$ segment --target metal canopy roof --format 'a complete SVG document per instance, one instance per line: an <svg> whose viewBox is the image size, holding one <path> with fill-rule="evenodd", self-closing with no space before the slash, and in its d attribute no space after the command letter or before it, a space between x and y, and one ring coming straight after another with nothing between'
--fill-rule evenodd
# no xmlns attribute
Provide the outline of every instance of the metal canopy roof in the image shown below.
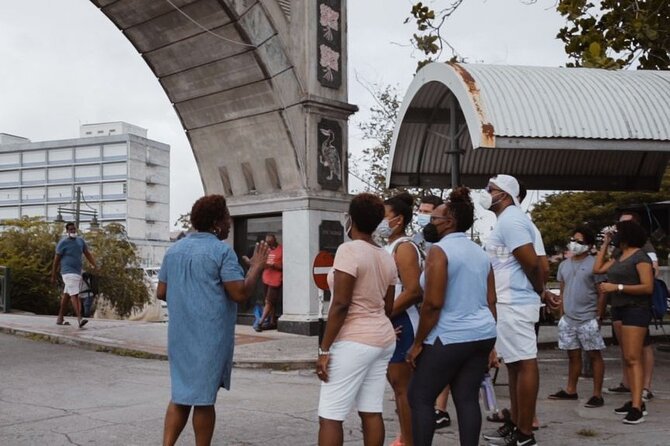
<svg viewBox="0 0 670 446"><path fill-rule="evenodd" d="M453 152L460 153L460 183L473 187L483 187L490 177L498 173L512 174L524 182L529 189L572 190L657 190L670 157L670 72L654 71L614 71L580 68L560 68L432 63L420 70L409 87L398 116L392 142L387 179L387 186L449 187Z"/></svg>

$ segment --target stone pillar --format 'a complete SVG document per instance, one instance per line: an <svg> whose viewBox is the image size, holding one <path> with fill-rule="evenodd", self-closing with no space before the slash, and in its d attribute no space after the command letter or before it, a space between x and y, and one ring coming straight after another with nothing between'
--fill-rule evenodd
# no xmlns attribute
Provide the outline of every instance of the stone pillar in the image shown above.
<svg viewBox="0 0 670 446"><path fill-rule="evenodd" d="M284 269L285 267L283 294L283 314L279 320L279 330L308 335L316 335L318 327L316 323L318 319L318 291L312 278L312 263L319 250L319 227L323 220L336 221L343 225L343 214L336 204L346 204L333 202L332 211L318 210L300 210L283 212L283 217Z"/></svg>

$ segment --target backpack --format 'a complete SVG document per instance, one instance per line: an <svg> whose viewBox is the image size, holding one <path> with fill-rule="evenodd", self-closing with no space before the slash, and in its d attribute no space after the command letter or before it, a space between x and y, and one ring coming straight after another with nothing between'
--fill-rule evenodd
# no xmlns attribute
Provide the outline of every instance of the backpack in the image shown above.
<svg viewBox="0 0 670 446"><path fill-rule="evenodd" d="M668 299L670 298L667 286L663 280L655 278L653 291L651 296L652 310L652 315L656 322L657 323L662 320L668 310Z"/></svg>

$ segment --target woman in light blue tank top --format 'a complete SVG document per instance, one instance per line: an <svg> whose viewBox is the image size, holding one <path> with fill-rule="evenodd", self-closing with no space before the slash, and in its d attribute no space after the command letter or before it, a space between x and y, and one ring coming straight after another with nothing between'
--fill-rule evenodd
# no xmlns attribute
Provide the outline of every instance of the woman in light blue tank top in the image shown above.
<svg viewBox="0 0 670 446"><path fill-rule="evenodd" d="M495 305L496 300L494 277L488 257L482 249L464 234L474 221L474 207L467 188L460 187L453 190L445 204L436 208L431 215L431 223L424 228L425 241L434 243L429 252L421 282L424 292L418 329L412 346L407 356L407 362L415 368L409 389L414 446L431 445L434 431L433 403L441 390L449 384L457 412L460 445L478 445L481 422L478 394L481 382L488 364L495 359L494 347L496 338Z"/></svg>

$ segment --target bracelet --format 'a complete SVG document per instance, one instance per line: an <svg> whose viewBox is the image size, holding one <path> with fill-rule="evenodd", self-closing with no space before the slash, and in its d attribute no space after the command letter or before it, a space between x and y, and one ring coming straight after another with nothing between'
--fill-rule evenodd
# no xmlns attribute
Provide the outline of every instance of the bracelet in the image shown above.
<svg viewBox="0 0 670 446"><path fill-rule="evenodd" d="M318 356L329 356L330 354L331 353L327 350L322 350L320 346L318 349Z"/></svg>

